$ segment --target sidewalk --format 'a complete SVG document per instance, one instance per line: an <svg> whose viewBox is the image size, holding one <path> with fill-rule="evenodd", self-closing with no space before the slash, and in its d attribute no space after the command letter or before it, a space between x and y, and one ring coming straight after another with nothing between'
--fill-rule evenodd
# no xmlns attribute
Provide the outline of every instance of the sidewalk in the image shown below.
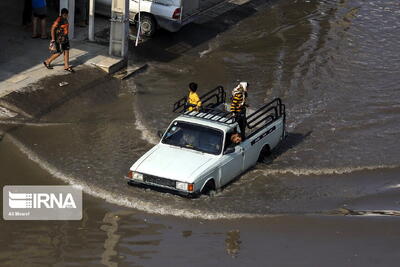
<svg viewBox="0 0 400 267"><path fill-rule="evenodd" d="M11 62L0 64L0 98L14 91L24 87L41 79L47 76L56 75L62 75L68 73L64 70L63 57L61 56L52 63L55 69L49 70L45 68L42 62L49 54L40 52L33 55L25 55L17 57ZM100 45L83 41L75 41L70 43L73 48L70 51L70 65L79 67L79 66L84 64L92 66L108 59L108 48ZM46 51L47 45L47 41L41 51Z"/></svg>
<svg viewBox="0 0 400 267"><path fill-rule="evenodd" d="M7 14L0 18L0 52L0 98L12 92L20 89L45 77L55 75L63 75L67 74L63 66L63 57L62 55L53 62L54 69L49 70L44 67L43 61L50 56L48 48L50 39L46 40L36 39L31 38L31 29L21 25L22 17L22 11L21 3L17 4L7 3L3 2L0 6L1 9L7 10ZM78 72L81 65L100 66L109 66L121 60L117 58L108 57L108 46L92 43L87 41L87 27L82 28L76 27L76 39L71 40L70 63ZM110 25L107 18L96 18L95 25L95 32L103 30ZM47 22L49 31L53 18L49 17Z"/></svg>

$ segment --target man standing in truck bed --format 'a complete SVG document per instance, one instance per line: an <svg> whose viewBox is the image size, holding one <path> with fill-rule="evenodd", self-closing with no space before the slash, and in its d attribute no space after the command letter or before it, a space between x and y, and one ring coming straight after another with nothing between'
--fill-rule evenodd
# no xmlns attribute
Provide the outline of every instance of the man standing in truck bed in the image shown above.
<svg viewBox="0 0 400 267"><path fill-rule="evenodd" d="M246 108L247 92L249 84L246 82L241 82L238 86L233 89L232 94L232 102L230 108L230 110L234 115L235 116L240 128L242 140L246 139L245 138L246 120Z"/></svg>

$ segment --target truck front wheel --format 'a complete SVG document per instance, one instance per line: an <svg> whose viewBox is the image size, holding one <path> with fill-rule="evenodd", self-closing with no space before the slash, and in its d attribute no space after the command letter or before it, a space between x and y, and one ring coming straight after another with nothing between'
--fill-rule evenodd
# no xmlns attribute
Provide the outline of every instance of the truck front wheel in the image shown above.
<svg viewBox="0 0 400 267"><path fill-rule="evenodd" d="M215 196L216 192L216 190L214 180L209 180L205 185L202 190L201 193L207 195L211 197Z"/></svg>

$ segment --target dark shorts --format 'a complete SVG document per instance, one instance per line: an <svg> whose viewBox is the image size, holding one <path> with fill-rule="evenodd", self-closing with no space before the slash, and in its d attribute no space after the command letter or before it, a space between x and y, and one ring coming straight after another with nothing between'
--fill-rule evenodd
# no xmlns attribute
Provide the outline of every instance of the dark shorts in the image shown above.
<svg viewBox="0 0 400 267"><path fill-rule="evenodd" d="M33 11L33 16L39 18L39 19L43 19L46 18L47 14L47 8L45 7L41 8L34 8Z"/></svg>
<svg viewBox="0 0 400 267"><path fill-rule="evenodd" d="M57 54L60 54L64 52L64 51L68 51L70 49L70 45L69 40L66 41L62 43L56 42L55 43L56 51L52 52L54 53Z"/></svg>

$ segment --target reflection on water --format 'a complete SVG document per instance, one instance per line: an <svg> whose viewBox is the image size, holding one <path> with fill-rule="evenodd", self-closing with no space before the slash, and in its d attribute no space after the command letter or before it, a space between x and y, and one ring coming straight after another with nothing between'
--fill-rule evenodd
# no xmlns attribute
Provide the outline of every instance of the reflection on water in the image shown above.
<svg viewBox="0 0 400 267"><path fill-rule="evenodd" d="M240 251L240 246L242 242L241 243L240 236L240 231L238 230L232 230L228 232L227 231L225 242L226 247L226 251L228 254L229 255L234 258L238 256Z"/></svg>
<svg viewBox="0 0 400 267"><path fill-rule="evenodd" d="M115 233L118 231L118 222L120 219L120 214L116 212L109 212L105 214L103 220L104 224L99 228L107 233L107 237L104 243L104 251L102 254L101 260L102 264L110 267L114 267L118 266L118 263L113 261L113 257L117 256L116 246L118 243L121 236Z"/></svg>
<svg viewBox="0 0 400 267"><path fill-rule="evenodd" d="M186 238L191 236L192 235L192 231L190 230L184 230L186 231L182 231L182 236Z"/></svg>
<svg viewBox="0 0 400 267"><path fill-rule="evenodd" d="M165 229L165 225L150 223L135 217L136 212L129 210L122 210L118 211L107 212L103 219L103 223L99 228L106 233L106 238L104 242L104 249L101 262L105 265L113 267L117 266L121 260L127 261L135 263L135 258L146 259L151 259L153 254L159 253L157 248L161 241L161 234L160 230ZM127 253L133 257L124 256L119 254L118 251L124 251L124 254Z"/></svg>

